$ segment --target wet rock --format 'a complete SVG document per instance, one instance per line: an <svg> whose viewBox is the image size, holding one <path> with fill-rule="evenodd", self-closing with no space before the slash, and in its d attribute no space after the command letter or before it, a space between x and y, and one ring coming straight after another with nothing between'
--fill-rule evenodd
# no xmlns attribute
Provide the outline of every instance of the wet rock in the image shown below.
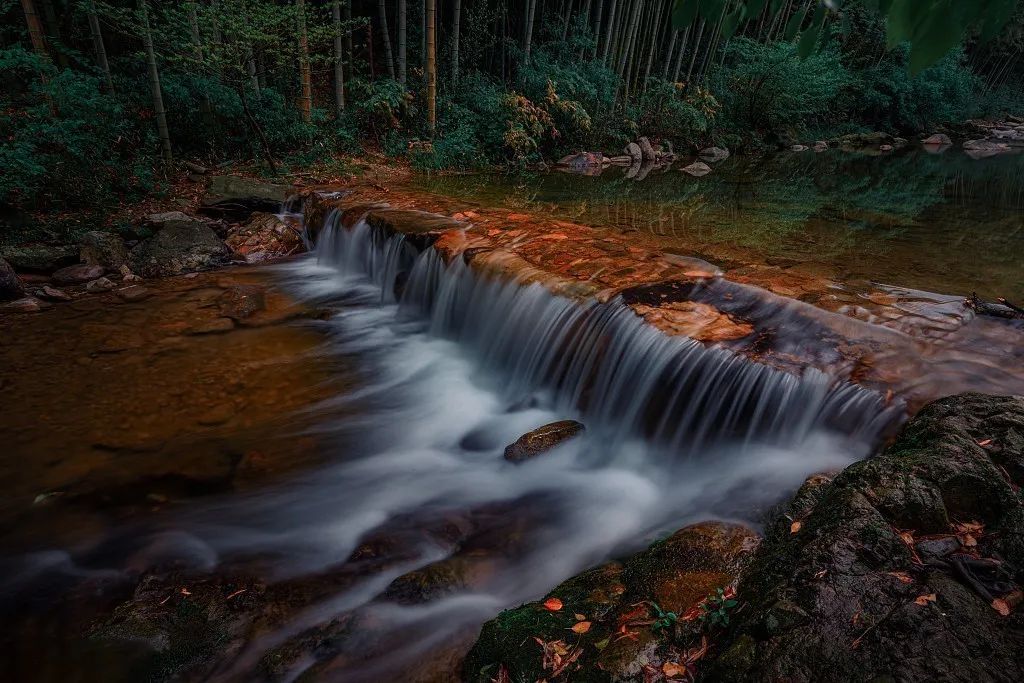
<svg viewBox="0 0 1024 683"><path fill-rule="evenodd" d="M63 290L47 285L46 285L38 291L37 296L44 299L52 301L58 301L62 302L71 301L72 297Z"/></svg>
<svg viewBox="0 0 1024 683"><path fill-rule="evenodd" d="M123 241L119 236L105 232L94 231L84 234L80 241L80 260L84 263L91 265L99 265L110 271L117 271L125 264L128 256L127 249Z"/></svg>
<svg viewBox="0 0 1024 683"><path fill-rule="evenodd" d="M27 245L7 245L0 248L0 256L14 268L19 271L42 273L52 273L60 268L78 263L78 249L72 245L29 244Z"/></svg>
<svg viewBox="0 0 1024 683"><path fill-rule="evenodd" d="M144 280L139 276L134 274L131 270L127 265L122 265L119 270L122 277L122 282L138 282Z"/></svg>
<svg viewBox="0 0 1024 683"><path fill-rule="evenodd" d="M877 131L866 133L853 133L841 136L835 140L836 145L843 149L854 151L868 149L876 149L883 144L889 144L893 141L893 137L887 133Z"/></svg>
<svg viewBox="0 0 1024 683"><path fill-rule="evenodd" d="M179 212L151 216L150 220L157 229L156 234L135 246L129 253L130 270L146 277L154 277L172 275L215 267L229 263L231 251L204 222L184 215Z"/></svg>
<svg viewBox="0 0 1024 683"><path fill-rule="evenodd" d="M203 213L239 219L243 219L258 211L275 213L279 211L290 189L288 186L268 183L252 179L233 176L216 176L211 179L210 185L202 201Z"/></svg>
<svg viewBox="0 0 1024 683"><path fill-rule="evenodd" d="M0 258L0 300L11 300L18 299L24 296L24 286L12 267L4 259Z"/></svg>
<svg viewBox="0 0 1024 683"><path fill-rule="evenodd" d="M495 573L495 564L492 559L480 556L457 555L405 574L394 580L384 592L383 597L401 604L416 604L428 602L456 592L480 587L483 582Z"/></svg>
<svg viewBox="0 0 1024 683"><path fill-rule="evenodd" d="M681 171L695 177L700 177L706 175L712 171L711 167L700 161L696 161L682 168Z"/></svg>
<svg viewBox="0 0 1024 683"><path fill-rule="evenodd" d="M70 266L57 270L53 275L53 282L60 285L72 285L85 283L94 280L103 276L105 272L105 268L97 265L80 264L78 265Z"/></svg>
<svg viewBox="0 0 1024 683"><path fill-rule="evenodd" d="M303 251L303 242L298 234L275 214L261 213L254 213L247 224L230 234L225 243L235 252L244 256L248 262L260 262L279 258Z"/></svg>
<svg viewBox="0 0 1024 683"><path fill-rule="evenodd" d="M14 300L0 305L0 309L9 312L37 312L50 305L33 297L25 297L20 299Z"/></svg>
<svg viewBox="0 0 1024 683"><path fill-rule="evenodd" d="M799 152L808 151L808 146L801 144L795 144L790 147L790 150L794 152Z"/></svg>
<svg viewBox="0 0 1024 683"><path fill-rule="evenodd" d="M715 146L713 146L700 150L699 155L703 160L710 162L718 162L726 159L730 156L730 152L727 149Z"/></svg>
<svg viewBox="0 0 1024 683"><path fill-rule="evenodd" d="M952 144L952 141L949 136L943 133L936 133L925 138L921 141L922 145L935 147L942 146L947 146Z"/></svg>
<svg viewBox="0 0 1024 683"><path fill-rule="evenodd" d="M545 668L544 648L536 639L568 650L561 657L575 657L574 665L559 680L586 681L629 681L645 679L645 666L658 670L668 661L677 661L680 629L687 627L678 617L698 604L711 593L730 584L758 541L755 533L739 525L707 523L687 527L622 562L610 562L564 581L542 600L507 610L485 625L463 665L463 681L483 683L494 679L503 668L511 681L553 680L550 662ZM674 615L662 624L656 624L657 610Z"/></svg>
<svg viewBox="0 0 1024 683"><path fill-rule="evenodd" d="M537 456L576 436L585 430L584 425L574 420L564 420L545 425L523 435L515 442L507 447L504 452L504 458L511 462L521 462Z"/></svg>
<svg viewBox="0 0 1024 683"><path fill-rule="evenodd" d="M255 313L266 308L265 290L261 287L254 285L237 285L226 290L219 296L217 302L218 308L222 316L236 320L241 320L249 317Z"/></svg>
<svg viewBox="0 0 1024 683"><path fill-rule="evenodd" d="M968 155L975 159L985 158L1012 151L1011 145L991 139L978 139L976 140L969 140L963 143L963 148Z"/></svg>
<svg viewBox="0 0 1024 683"><path fill-rule="evenodd" d="M828 142L821 140L814 142L813 148L815 152L820 152L827 151L829 148Z"/></svg>
<svg viewBox="0 0 1024 683"><path fill-rule="evenodd" d="M893 150L893 146L889 144L884 144L879 147L879 151L885 152L889 152Z"/></svg>
<svg viewBox="0 0 1024 683"><path fill-rule="evenodd" d="M654 149L647 137L640 137L637 142L641 153L641 160L645 162L653 162L656 158L656 154Z"/></svg>
<svg viewBox="0 0 1024 683"><path fill-rule="evenodd" d="M86 286L86 291L93 293L100 293L112 290L116 285L109 279L105 277L102 277L95 280L88 282Z"/></svg>
<svg viewBox="0 0 1024 683"><path fill-rule="evenodd" d="M576 154L568 155L558 160L556 165L576 170L580 170L600 168L606 163L606 158L601 153L585 152L581 152Z"/></svg>
<svg viewBox="0 0 1024 683"><path fill-rule="evenodd" d="M152 295L152 291L142 286L132 285L134 286L125 287L117 290L115 293L119 298L127 302L136 302L144 300L148 298Z"/></svg>
<svg viewBox="0 0 1024 683"><path fill-rule="evenodd" d="M925 407L883 454L849 467L829 483L801 491L766 531L766 538L740 579L739 592L743 605L704 676L705 680L794 681L834 680L839 681L1015 681L1024 667L1024 623L1018 610L1004 617L992 602L1006 597L1009 610L1024 566L1024 506L1019 480L1006 465L1024 457L1024 446L1015 437L1024 424L1024 398L963 394L942 399Z"/></svg>

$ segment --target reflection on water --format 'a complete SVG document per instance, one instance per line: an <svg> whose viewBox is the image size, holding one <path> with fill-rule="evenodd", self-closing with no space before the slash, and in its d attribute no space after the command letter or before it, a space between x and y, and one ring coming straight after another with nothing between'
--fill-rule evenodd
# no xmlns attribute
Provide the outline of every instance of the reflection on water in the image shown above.
<svg viewBox="0 0 1024 683"><path fill-rule="evenodd" d="M597 178L558 173L512 178L493 175L426 177L417 180L423 190L548 214L623 231L636 230L653 235L665 249L710 256L725 264L765 261L778 265L793 261L839 280L862 279L956 295L977 291L981 296L1024 300L1024 281L1019 255L1024 254L1024 155L1008 155L975 161L953 149L939 156L908 149L900 154L880 156L839 152L786 154L766 159L732 157L714 166L713 174L695 179L674 169L653 171L640 183L612 167Z"/></svg>

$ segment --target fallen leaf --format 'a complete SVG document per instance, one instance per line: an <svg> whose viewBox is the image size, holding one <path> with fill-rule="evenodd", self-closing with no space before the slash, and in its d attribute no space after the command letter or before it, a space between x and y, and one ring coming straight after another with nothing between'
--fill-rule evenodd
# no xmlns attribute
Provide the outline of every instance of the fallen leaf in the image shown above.
<svg viewBox="0 0 1024 683"><path fill-rule="evenodd" d="M680 618L685 622L690 622L700 617L703 613L702 604L703 606L703 601L689 608Z"/></svg>
<svg viewBox="0 0 1024 683"><path fill-rule="evenodd" d="M931 602L935 602L937 598L937 594L933 593L919 596L914 600L915 604L920 606L924 606Z"/></svg>
<svg viewBox="0 0 1024 683"><path fill-rule="evenodd" d="M232 593L225 598L226 600L230 600L235 597L241 594L246 592L248 590L243 588Z"/></svg>
<svg viewBox="0 0 1024 683"><path fill-rule="evenodd" d="M816 579L820 579L826 576L828 570L826 569L822 569L814 574L814 578Z"/></svg>
<svg viewBox="0 0 1024 683"><path fill-rule="evenodd" d="M180 590L181 594L186 596L191 595L191 593L186 587L182 587Z"/></svg>
<svg viewBox="0 0 1024 683"><path fill-rule="evenodd" d="M580 621L575 624L571 629L574 633L582 634L586 633L591 629L592 622L588 621Z"/></svg>
<svg viewBox="0 0 1024 683"><path fill-rule="evenodd" d="M552 611L558 611L563 608L563 604L561 600L555 597L553 597L544 601L543 605L547 610Z"/></svg>
<svg viewBox="0 0 1024 683"><path fill-rule="evenodd" d="M977 546L977 542L975 538L970 534L965 534L959 538L963 546L968 547L973 547Z"/></svg>
<svg viewBox="0 0 1024 683"><path fill-rule="evenodd" d="M986 447L992 444L993 440L990 438L989 439L985 439L975 442L981 447Z"/></svg>
<svg viewBox="0 0 1024 683"><path fill-rule="evenodd" d="M662 667L663 674L668 678L672 678L686 673L686 668L678 663L672 662L665 662Z"/></svg>
<svg viewBox="0 0 1024 683"><path fill-rule="evenodd" d="M993 600L991 604L992 608L996 610L1000 615L1006 617L1011 613L1011 609L1005 600L998 598Z"/></svg>
<svg viewBox="0 0 1024 683"><path fill-rule="evenodd" d="M906 545L913 547L915 543L912 531L903 531L899 532L899 536Z"/></svg>
<svg viewBox="0 0 1024 683"><path fill-rule="evenodd" d="M891 571L886 573L898 579L901 583L906 584L913 583L913 579L908 573L900 571Z"/></svg>
<svg viewBox="0 0 1024 683"><path fill-rule="evenodd" d="M792 535L793 534L797 533L800 529L803 524L799 521L794 521L791 525L790 530Z"/></svg>
<svg viewBox="0 0 1024 683"><path fill-rule="evenodd" d="M495 683L511 683L511 679L508 668L505 664L500 664L496 679L490 679Z"/></svg>
<svg viewBox="0 0 1024 683"><path fill-rule="evenodd" d="M577 621L582 621L586 620L586 619L585 615L577 613L573 615Z"/></svg>
<svg viewBox="0 0 1024 683"><path fill-rule="evenodd" d="M730 585L731 586L726 587L724 591L723 596L726 600L735 598L737 593L735 587Z"/></svg>
<svg viewBox="0 0 1024 683"><path fill-rule="evenodd" d="M610 636L603 639L594 643L595 648L599 650L599 651L603 651L609 645L610 641Z"/></svg>

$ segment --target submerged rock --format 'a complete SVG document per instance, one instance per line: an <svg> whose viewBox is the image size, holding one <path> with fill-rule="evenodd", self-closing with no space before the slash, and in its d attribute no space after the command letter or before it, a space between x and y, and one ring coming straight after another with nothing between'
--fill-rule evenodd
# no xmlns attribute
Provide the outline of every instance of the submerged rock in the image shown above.
<svg viewBox="0 0 1024 683"><path fill-rule="evenodd" d="M716 162L724 160L730 156L730 152L727 149L715 146L713 146L700 150L699 155L704 161Z"/></svg>
<svg viewBox="0 0 1024 683"><path fill-rule="evenodd" d="M126 263L128 255L127 249L123 241L119 236L105 232L94 231L84 234L80 241L80 259L83 263L102 266L106 269L112 271L117 271Z"/></svg>
<svg viewBox="0 0 1024 683"><path fill-rule="evenodd" d="M156 234L135 246L129 254L130 270L146 277L164 276L211 268L226 264L230 259L230 251L207 224L178 212L150 216L149 220L157 229Z"/></svg>
<svg viewBox="0 0 1024 683"><path fill-rule="evenodd" d="M925 138L921 141L922 145L935 147L942 146L947 146L952 144L952 141L949 136L943 133L936 133Z"/></svg>
<svg viewBox="0 0 1024 683"><path fill-rule="evenodd" d="M1024 540L1024 398L965 394L934 401L909 423L897 441L881 455L849 467L829 483L806 485L768 529L765 540L742 575L738 591L744 603L704 680L786 681L1017 681L1024 666L1024 616L1020 611Z"/></svg>
<svg viewBox="0 0 1024 683"><path fill-rule="evenodd" d="M86 291L93 293L100 293L110 291L116 286L113 281L105 277L100 277L98 279L88 282L86 286Z"/></svg>
<svg viewBox="0 0 1024 683"><path fill-rule="evenodd" d="M799 152L808 151L808 146L801 144L795 144L790 147L791 151L795 152Z"/></svg>
<svg viewBox="0 0 1024 683"><path fill-rule="evenodd" d="M105 268L98 265L80 264L78 265L70 266L57 270L53 275L53 282L60 285L72 285L85 283L94 280L103 276L105 272Z"/></svg>
<svg viewBox="0 0 1024 683"><path fill-rule="evenodd" d="M72 297L63 290L49 285L44 285L41 289L36 292L37 296L47 300L64 302L72 300Z"/></svg>
<svg viewBox="0 0 1024 683"><path fill-rule="evenodd" d="M507 447L504 452L504 459L513 462L520 462L535 457L576 436L585 430L584 425L574 420L564 420L545 425L523 435L515 442Z"/></svg>
<svg viewBox="0 0 1024 683"><path fill-rule="evenodd" d="M682 168L681 171L695 177L700 177L708 174L713 170L705 162L697 161Z"/></svg>
<svg viewBox="0 0 1024 683"><path fill-rule="evenodd" d="M0 300L11 300L18 299L24 296L24 286L12 267L4 259L0 258Z"/></svg>

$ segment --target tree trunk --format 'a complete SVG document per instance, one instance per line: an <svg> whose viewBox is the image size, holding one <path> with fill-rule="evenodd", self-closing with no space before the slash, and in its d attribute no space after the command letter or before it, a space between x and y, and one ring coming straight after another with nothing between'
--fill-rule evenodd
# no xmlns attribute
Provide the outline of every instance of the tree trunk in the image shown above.
<svg viewBox="0 0 1024 683"><path fill-rule="evenodd" d="M204 61L204 55L203 48L195 2L188 2L186 9L187 11L194 56L197 69ZM200 111L205 125L212 131L214 125L212 104L208 94L205 89L200 93L199 102Z"/></svg>
<svg viewBox="0 0 1024 683"><path fill-rule="evenodd" d="M149 79L156 123L161 146L161 155L165 163L171 163L173 158L161 88L149 21L146 0L137 0L142 29L143 44L147 62Z"/></svg>
<svg viewBox="0 0 1024 683"><path fill-rule="evenodd" d="M41 0L41 4L47 29L47 34L53 38L57 44L62 44L62 39L60 31L60 27L55 14L53 5L51 0ZM63 69L69 66L67 58L62 50L54 50L57 62Z"/></svg>
<svg viewBox="0 0 1024 683"><path fill-rule="evenodd" d="M454 8L452 48L452 88L456 87L458 83L459 73L459 47L460 33L461 11L461 0L454 0Z"/></svg>
<svg viewBox="0 0 1024 683"><path fill-rule="evenodd" d="M239 85L237 90L241 101L246 118L250 126L255 132L263 149L265 157L271 170L274 175L278 175L278 170L266 137L262 129L257 122L251 112L245 92L244 86Z"/></svg>
<svg viewBox="0 0 1024 683"><path fill-rule="evenodd" d="M679 51L677 56L672 80L674 83L678 83L684 56L688 43L689 33L690 35L691 28L689 25L684 32Z"/></svg>
<svg viewBox="0 0 1024 683"><path fill-rule="evenodd" d="M658 45L661 32L661 21L664 8L664 0L658 0L652 15L651 37L643 81L641 85L643 91L645 92L647 87L647 82L649 78L654 58L654 55Z"/></svg>
<svg viewBox="0 0 1024 683"><path fill-rule="evenodd" d="M394 80L396 76L388 26L385 0L378 0L379 18L381 26L381 32L384 46L387 69L390 78Z"/></svg>
<svg viewBox="0 0 1024 683"><path fill-rule="evenodd" d="M593 26L594 28L594 49L591 58L596 60L599 51L601 32L602 17L605 0L598 0L596 16Z"/></svg>
<svg viewBox="0 0 1024 683"><path fill-rule="evenodd" d="M425 0L426 10L426 29L425 33L427 93L427 105L428 129L432 140L436 130L436 39L435 35L436 25L436 0Z"/></svg>
<svg viewBox="0 0 1024 683"><path fill-rule="evenodd" d="M260 91L260 85L255 57L251 49L247 50L246 68L253 88L258 95Z"/></svg>
<svg viewBox="0 0 1024 683"><path fill-rule="evenodd" d="M346 58L350 71L350 78L352 77L353 61L353 41L352 18L352 4L353 0L348 0L345 4L345 17L348 28L346 34L345 40Z"/></svg>
<svg viewBox="0 0 1024 683"><path fill-rule="evenodd" d="M529 65L531 52L533 28L537 0L529 0L526 4L526 20L524 42L524 63Z"/></svg>
<svg viewBox="0 0 1024 683"><path fill-rule="evenodd" d="M407 79L407 0L398 0L397 38L398 42L398 79L400 83L404 85Z"/></svg>
<svg viewBox="0 0 1024 683"><path fill-rule="evenodd" d="M611 3L608 16L608 21L606 33L606 37L604 47L602 54L602 63L603 65L607 64L610 49L614 36L613 32L615 24L617 5L618 0L611 0Z"/></svg>
<svg viewBox="0 0 1024 683"><path fill-rule="evenodd" d="M36 11L32 0L21 0L21 4L25 15L32 45L35 52L48 61L50 57L44 35L44 31L39 16Z"/></svg>
<svg viewBox="0 0 1024 683"><path fill-rule="evenodd" d="M340 0L333 0L332 5L332 16L335 35L334 38L334 60L335 94L336 115L339 119L344 112L345 104L343 61L341 26L341 13Z"/></svg>
<svg viewBox="0 0 1024 683"><path fill-rule="evenodd" d="M703 33L706 23L704 19L701 19L690 63L688 68L686 81L687 87L691 79L697 57L701 43Z"/></svg>
<svg viewBox="0 0 1024 683"><path fill-rule="evenodd" d="M87 9L87 16L94 48L96 55L97 63L103 72L108 91L114 94L114 88L100 25L96 11L94 0L90 0Z"/></svg>
<svg viewBox="0 0 1024 683"><path fill-rule="evenodd" d="M299 36L299 48L301 92L299 106L303 122L311 121L312 96L311 83L311 72L309 58L305 13L305 0L296 0Z"/></svg>

